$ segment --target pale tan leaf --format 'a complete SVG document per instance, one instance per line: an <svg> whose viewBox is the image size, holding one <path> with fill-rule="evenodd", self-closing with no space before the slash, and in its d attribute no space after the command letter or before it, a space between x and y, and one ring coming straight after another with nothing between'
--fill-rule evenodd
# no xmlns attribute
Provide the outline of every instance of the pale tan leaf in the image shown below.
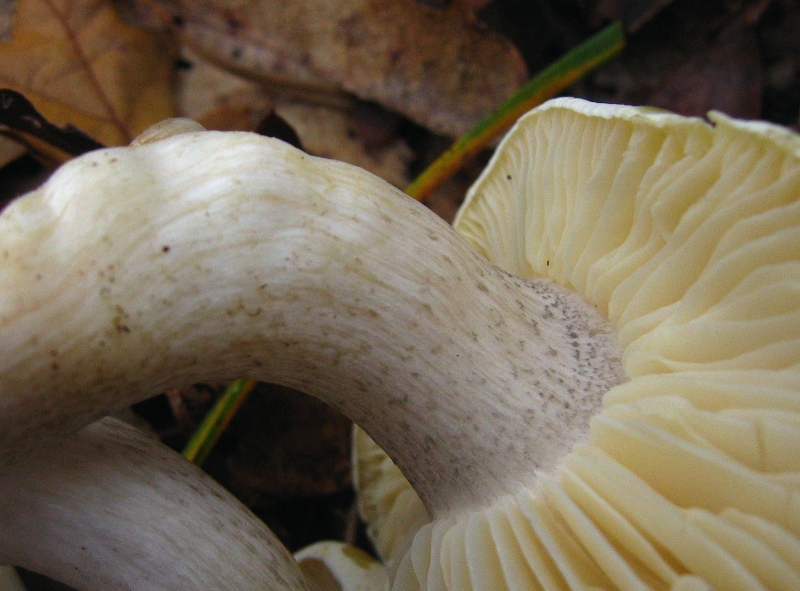
<svg viewBox="0 0 800 591"><path fill-rule="evenodd" d="M283 101L276 104L276 113L295 129L306 150L313 154L354 164L377 175L399 188L404 188L410 181L407 172L408 166L413 157L413 152L403 140L396 138L381 146L367 150L355 133L356 123L351 114L343 110L327 106L310 104L296 101Z"/></svg>
<svg viewBox="0 0 800 591"><path fill-rule="evenodd" d="M359 166L381 177L401 189L411 182L406 171L414 153L402 139L392 138L387 144L367 150L355 132L357 125L348 102L340 107L289 99L270 99L270 92L258 83L221 69L190 50L184 50L183 56L187 66L178 76L178 107L180 115L196 119L208 129L235 130L253 130L259 120L273 109L296 131L305 149L313 154L343 161Z"/></svg>
<svg viewBox="0 0 800 591"><path fill-rule="evenodd" d="M18 142L0 135L0 168L18 158L27 151L25 146Z"/></svg>
<svg viewBox="0 0 800 591"><path fill-rule="evenodd" d="M252 131L263 117L272 110L272 102L259 83L238 76L212 64L189 49L183 48L182 57L185 67L179 72L177 80L177 107L179 115L197 120L208 129Z"/></svg>
<svg viewBox="0 0 800 591"><path fill-rule="evenodd" d="M10 41L16 13L17 4L17 0L0 0L0 41Z"/></svg>
<svg viewBox="0 0 800 591"><path fill-rule="evenodd" d="M188 44L228 68L268 81L302 86L319 91L344 90L403 114L437 132L452 135L462 134L513 92L527 78L526 68L518 52L510 42L476 27L457 12L434 10L410 0L208 0L193 2L185 0L180 3L180 13L172 21L179 23ZM159 4L165 9L175 3L161 0Z"/></svg>
<svg viewBox="0 0 800 591"><path fill-rule="evenodd" d="M57 124L73 124L106 145L125 144L146 127L174 114L171 89L172 67L171 53L167 45L153 34L130 27L122 22L108 0L21 0L18 6L12 42L0 43L0 85L22 92L46 118Z"/></svg>

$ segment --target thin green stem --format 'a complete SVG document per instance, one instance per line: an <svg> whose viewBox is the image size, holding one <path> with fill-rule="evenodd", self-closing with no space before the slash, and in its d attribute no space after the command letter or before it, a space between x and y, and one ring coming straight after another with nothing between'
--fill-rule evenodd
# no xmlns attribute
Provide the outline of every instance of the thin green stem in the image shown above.
<svg viewBox="0 0 800 591"><path fill-rule="evenodd" d="M257 381L240 379L231 383L215 404L193 435L182 452L183 456L197 465L202 465L213 447L247 397L257 385Z"/></svg>

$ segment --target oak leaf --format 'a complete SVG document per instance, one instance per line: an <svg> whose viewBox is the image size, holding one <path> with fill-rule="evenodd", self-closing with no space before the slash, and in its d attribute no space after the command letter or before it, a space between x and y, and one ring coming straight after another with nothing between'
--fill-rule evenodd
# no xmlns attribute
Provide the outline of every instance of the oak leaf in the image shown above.
<svg viewBox="0 0 800 591"><path fill-rule="evenodd" d="M0 85L23 93L46 118L58 125L72 124L106 145L126 144L142 130L174 113L171 82L173 66L169 45L153 33L140 30L123 23L108 0L21 0L18 5L12 41L0 43Z"/></svg>

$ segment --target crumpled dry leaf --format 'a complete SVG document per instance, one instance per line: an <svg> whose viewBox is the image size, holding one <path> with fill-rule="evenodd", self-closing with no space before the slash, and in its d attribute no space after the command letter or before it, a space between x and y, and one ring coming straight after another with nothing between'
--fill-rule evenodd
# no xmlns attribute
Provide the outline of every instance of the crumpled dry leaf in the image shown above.
<svg viewBox="0 0 800 591"><path fill-rule="evenodd" d="M0 0L0 41L9 41L11 38L17 5L17 0Z"/></svg>
<svg viewBox="0 0 800 591"><path fill-rule="evenodd" d="M309 153L350 163L369 171L401 189L410 182L407 172L408 166L413 157L413 152L403 140L396 138L379 147L374 147L367 150L355 131L356 123L352 114L336 108L293 101L281 101L276 104L276 113L295 129L305 148Z"/></svg>
<svg viewBox="0 0 800 591"><path fill-rule="evenodd" d="M210 63L204 58L185 48L182 53L183 68L178 72L177 83L177 107L179 115L197 120L206 128L224 131L252 131L261 119L273 109L272 101L258 83L229 72Z"/></svg>
<svg viewBox="0 0 800 591"><path fill-rule="evenodd" d="M299 86L325 93L341 89L403 114L436 132L451 135L463 134L520 86L527 77L526 67L518 51L509 41L478 28L459 16L458 11L438 11L418 4L413 0L232 0L179 1L178 15L171 12L174 0L154 0L164 14L183 31L184 39L194 48L227 68L266 80Z"/></svg>
<svg viewBox="0 0 800 591"><path fill-rule="evenodd" d="M195 119L209 129L251 131L272 109L296 131L304 148L310 153L355 164L381 177L400 188L404 188L410 180L407 173L408 164L415 157L412 151L402 139L395 138L380 146L367 149L354 131L358 126L346 103L343 107L309 103L291 99L272 99L261 85L221 69L191 51L184 51L186 66L178 75L178 107L180 115Z"/></svg>
<svg viewBox="0 0 800 591"><path fill-rule="evenodd" d="M26 152L26 148L23 144L5 137L0 136L0 168L22 156Z"/></svg>
<svg viewBox="0 0 800 591"><path fill-rule="evenodd" d="M174 114L171 86L172 62L170 50L154 33L139 30L124 24L113 9L109 0L19 0L12 41L0 43L0 85L23 93L47 119L59 125L70 124L88 133L105 145L126 144L144 128Z"/></svg>
<svg viewBox="0 0 800 591"><path fill-rule="evenodd" d="M746 119L757 119L761 113L762 70L757 40L752 28L737 30L714 44L692 55L690 59L665 74L658 88L648 97L647 104L689 116L704 116L709 110L719 110L731 116Z"/></svg>

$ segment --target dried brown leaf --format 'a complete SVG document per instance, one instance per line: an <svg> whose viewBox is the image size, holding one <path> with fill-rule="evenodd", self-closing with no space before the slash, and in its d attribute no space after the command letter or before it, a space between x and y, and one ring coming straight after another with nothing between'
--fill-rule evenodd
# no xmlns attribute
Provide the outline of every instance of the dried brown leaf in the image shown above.
<svg viewBox="0 0 800 591"><path fill-rule="evenodd" d="M179 115L197 120L208 129L228 131L252 131L260 120L272 110L272 102L258 83L226 71L210 63L204 58L188 50L184 50L182 54L183 68L179 71L177 79L177 106Z"/></svg>
<svg viewBox="0 0 800 591"><path fill-rule="evenodd" d="M0 43L0 85L17 90L29 98L43 115L58 125L70 124L88 133L105 145L125 144L150 125L174 114L171 88L172 66L169 48L152 33L138 30L123 23L107 0L21 0L18 7L12 42Z"/></svg>
<svg viewBox="0 0 800 591"><path fill-rule="evenodd" d="M406 172L414 153L402 140L395 138L369 150L357 136L358 122L352 113L351 100L339 107L290 99L271 100L260 84L224 70L191 51L184 51L186 67L178 76L178 102L180 114L197 120L208 129L252 131L273 108L297 133L304 148L310 153L351 163L370 171L402 189L411 181Z"/></svg>
<svg viewBox="0 0 800 591"><path fill-rule="evenodd" d="M22 156L26 152L26 148L22 143L5 137L0 136L0 168Z"/></svg>
<svg viewBox="0 0 800 591"><path fill-rule="evenodd" d="M0 0L0 41L7 41L11 39L14 22L16 14L17 4L17 0Z"/></svg>
<svg viewBox="0 0 800 591"><path fill-rule="evenodd" d="M206 0L197 2L181 1L180 14L170 17L170 21L178 23L186 39L194 48L228 68L265 80L323 91L342 89L364 99L375 101L416 121L439 133L459 136L512 93L527 78L526 68L518 52L509 41L476 27L467 20L457 17L459 11L438 11L420 5L413 0L277 0L266 2L255 0ZM167 14L172 2L154 0Z"/></svg>
<svg viewBox="0 0 800 591"><path fill-rule="evenodd" d="M336 108L293 101L287 101L276 104L276 112L295 129L304 147L309 153L350 163L369 171L400 188L404 188L410 181L407 172L408 166L413 157L413 151L400 139L396 138L378 147L367 150L356 132L357 123L352 114Z"/></svg>
<svg viewBox="0 0 800 591"><path fill-rule="evenodd" d="M758 118L761 113L761 94L763 74L757 41L752 27L735 31L712 45L698 52L666 74L661 80L659 86L647 100L648 104L689 116L704 116L709 110L720 110L732 116L742 118Z"/></svg>

